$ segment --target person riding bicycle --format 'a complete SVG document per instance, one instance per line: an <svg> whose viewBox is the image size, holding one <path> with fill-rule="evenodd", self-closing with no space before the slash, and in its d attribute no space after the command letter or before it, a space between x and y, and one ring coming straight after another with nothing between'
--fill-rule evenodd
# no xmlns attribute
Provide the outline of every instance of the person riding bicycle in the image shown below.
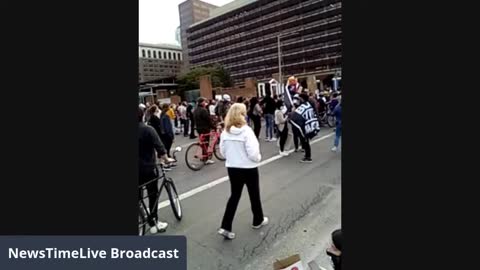
<svg viewBox="0 0 480 270"><path fill-rule="evenodd" d="M212 129L216 128L210 117L210 113L207 109L208 103L208 99L201 97L197 101L197 107L194 112L194 119L196 124L196 128L199 136L203 135L206 143L206 149L208 149L210 137L209 135ZM205 164L212 164L215 162L208 158L205 160ZM204 156L208 155L207 153L203 153Z"/></svg>
<svg viewBox="0 0 480 270"><path fill-rule="evenodd" d="M165 148L157 133L153 127L147 125L143 122L144 112L140 106L138 109L139 135L139 184L142 185L158 177L156 167L155 151L159 159L169 163L175 161L167 157ZM164 222L158 221L158 215L155 203L157 201L158 183L153 181L146 186L148 192L150 213L148 222L150 226L150 233L154 234L158 232L164 232L169 224ZM142 194L138 195L142 198Z"/></svg>

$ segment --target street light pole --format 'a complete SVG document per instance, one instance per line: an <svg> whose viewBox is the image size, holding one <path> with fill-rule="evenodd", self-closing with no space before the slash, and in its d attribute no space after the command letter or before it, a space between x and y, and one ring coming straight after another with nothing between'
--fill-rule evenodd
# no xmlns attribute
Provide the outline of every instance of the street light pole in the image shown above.
<svg viewBox="0 0 480 270"><path fill-rule="evenodd" d="M279 72L278 70L279 76L279 89L283 89L282 86L282 73L281 58L282 60L281 53L281 37L289 36L291 35L298 34L298 32L289 32L291 33L287 33L283 34L281 33L277 35L278 56L278 66Z"/></svg>
<svg viewBox="0 0 480 270"><path fill-rule="evenodd" d="M278 52L278 60L279 76L279 80L278 85L279 83L279 89L282 89L282 77L281 60L281 50L280 39L280 35L277 36Z"/></svg>

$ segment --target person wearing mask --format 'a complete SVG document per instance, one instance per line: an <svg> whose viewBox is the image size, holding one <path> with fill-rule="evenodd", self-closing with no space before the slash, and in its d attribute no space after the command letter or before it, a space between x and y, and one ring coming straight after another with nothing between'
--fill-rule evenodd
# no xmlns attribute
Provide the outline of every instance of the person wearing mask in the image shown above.
<svg viewBox="0 0 480 270"><path fill-rule="evenodd" d="M285 150L284 148L288 137L288 127L287 125L288 117L285 117L286 112L287 114L287 110L284 105L282 100L278 100L276 104L277 110L276 108L275 115L275 123L277 126L280 134L279 138L280 138L279 144L280 150L280 155L284 156L288 156L288 154Z"/></svg>
<svg viewBox="0 0 480 270"><path fill-rule="evenodd" d="M246 185L249 194L253 216L252 228L259 229L269 223L268 217L264 216L260 195L259 178L259 172L258 168L261 157L259 143L254 133L250 127L246 125L245 116L247 112L244 104L240 103L234 103L225 117L225 130L222 132L220 140L220 150L222 154L226 159L225 165L227 168L231 189L231 194L227 204L220 228L218 230L219 234L230 240L235 238L235 233L232 232L232 225L244 185Z"/></svg>
<svg viewBox="0 0 480 270"><path fill-rule="evenodd" d="M166 222L162 222L158 220L158 210L155 203L157 201L158 183L152 180L158 177L156 167L156 162L155 151L158 158L159 159L167 163L175 161L167 157L165 148L154 128L147 125L143 122L144 114L144 110L139 107L137 116L139 124L138 130L139 134L139 184L142 185L152 181L151 183L147 184L146 188L148 193L149 209L151 214L148 221L150 228L150 233L154 234L165 231L168 225ZM143 194L139 193L139 199L143 197Z"/></svg>
<svg viewBox="0 0 480 270"><path fill-rule="evenodd" d="M248 111L248 117L252 120L254 127L254 133L258 140L261 129L261 120L262 110L258 102L258 101L257 97L252 97L250 100L250 107Z"/></svg>
<svg viewBox="0 0 480 270"><path fill-rule="evenodd" d="M194 112L194 117L197 129L199 136L203 135L206 143L207 150L209 146L210 136L209 135L212 129L216 128L211 120L210 115L207 109L208 102L206 98L200 97L197 101L197 107ZM212 164L215 162L210 159L205 160L205 164ZM203 155L208 155L204 151Z"/></svg>
<svg viewBox="0 0 480 270"><path fill-rule="evenodd" d="M167 113L161 114L160 120L161 122L161 132L160 137L165 146L166 150L167 156L170 157L170 150L174 140L173 122L168 112L171 108L168 104L163 104L162 107L162 111L167 111Z"/></svg>
<svg viewBox="0 0 480 270"><path fill-rule="evenodd" d="M276 105L274 100L270 95L266 95L268 96L265 96L261 103L261 104L264 108L263 113L264 111L264 116L266 123L266 135L265 140L271 142L276 140L277 139L273 137L274 131L274 115L276 107Z"/></svg>
<svg viewBox="0 0 480 270"><path fill-rule="evenodd" d="M182 102L178 107L177 109L178 113L178 117L180 118L181 125L181 129L183 129L183 133L184 137L187 137L188 135L188 123L186 102Z"/></svg>
<svg viewBox="0 0 480 270"><path fill-rule="evenodd" d="M190 123L190 139L194 139L198 137L195 134L195 122L193 113L194 109L194 108L193 104L188 104L187 109L187 117Z"/></svg>
<svg viewBox="0 0 480 270"><path fill-rule="evenodd" d="M339 102L335 108L334 108L332 113L335 116L336 124L335 134L334 145L331 151L336 152L337 152L340 141L342 134L342 107L341 96L338 96L337 98Z"/></svg>

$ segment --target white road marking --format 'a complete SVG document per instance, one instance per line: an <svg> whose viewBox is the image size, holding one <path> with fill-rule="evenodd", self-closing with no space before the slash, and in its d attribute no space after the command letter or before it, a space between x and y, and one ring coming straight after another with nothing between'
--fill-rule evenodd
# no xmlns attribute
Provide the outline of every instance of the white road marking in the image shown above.
<svg viewBox="0 0 480 270"><path fill-rule="evenodd" d="M211 188L222 183L227 181L229 179L227 175L218 179L201 186L193 189L180 195L179 196L180 200L182 200L190 197L196 194ZM270 163L283 157L284 156L278 155L276 155L259 163L259 167L263 166ZM314 144L318 142L326 139L336 134L332 132L319 138L312 141L311 140L311 144ZM169 200L166 200L158 203L158 209L160 209L169 206L170 204ZM290 153L294 152L293 148L292 150L286 151Z"/></svg>

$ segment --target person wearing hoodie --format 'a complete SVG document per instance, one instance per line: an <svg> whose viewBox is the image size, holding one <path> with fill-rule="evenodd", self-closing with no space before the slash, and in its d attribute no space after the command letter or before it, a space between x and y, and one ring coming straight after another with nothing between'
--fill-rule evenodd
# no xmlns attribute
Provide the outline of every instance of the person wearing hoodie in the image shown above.
<svg viewBox="0 0 480 270"><path fill-rule="evenodd" d="M258 168L261 157L259 143L252 129L246 123L245 117L247 112L245 105L241 103L235 103L230 108L225 118L225 130L222 132L220 140L220 150L222 154L226 159L226 163L231 189L231 195L228 201L222 223L218 233L228 239L234 239L236 234L232 232L232 224L242 192L244 184L246 185L249 194L253 216L252 228L257 229L268 224L269 219L264 216L260 197L259 176L259 172Z"/></svg>

